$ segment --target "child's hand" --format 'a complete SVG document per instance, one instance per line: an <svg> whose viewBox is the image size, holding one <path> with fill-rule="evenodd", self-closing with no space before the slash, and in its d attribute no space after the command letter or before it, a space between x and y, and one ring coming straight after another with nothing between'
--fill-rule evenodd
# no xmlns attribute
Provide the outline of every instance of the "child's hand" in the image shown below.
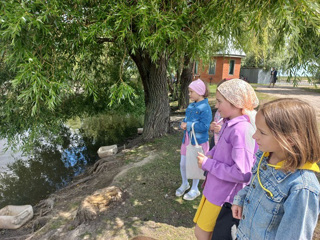
<svg viewBox="0 0 320 240"><path fill-rule="evenodd" d="M182 122L180 125L180 128L184 130L186 130L187 126L187 123L186 122Z"/></svg>
<svg viewBox="0 0 320 240"><path fill-rule="evenodd" d="M240 219L242 218L242 212L243 208L237 205L232 205L232 212L233 218Z"/></svg>
<svg viewBox="0 0 320 240"><path fill-rule="evenodd" d="M201 168L202 168L202 164L204 160L205 156L205 155L199 152L198 153L198 158L197 156L198 162L198 167Z"/></svg>
<svg viewBox="0 0 320 240"><path fill-rule="evenodd" d="M210 124L210 131L214 131L215 133L219 133L221 129L221 125L217 124L219 123L213 122Z"/></svg>

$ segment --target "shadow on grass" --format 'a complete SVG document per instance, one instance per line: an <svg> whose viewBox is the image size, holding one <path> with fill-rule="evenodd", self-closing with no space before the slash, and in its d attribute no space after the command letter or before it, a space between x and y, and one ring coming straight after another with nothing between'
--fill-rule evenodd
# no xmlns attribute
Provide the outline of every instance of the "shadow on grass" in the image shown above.
<svg viewBox="0 0 320 240"><path fill-rule="evenodd" d="M180 147L182 136L182 131L174 134L169 135L150 143L150 145L154 150L157 155L157 157L143 166L130 170L121 180L121 187L126 189L129 193L130 197L127 201L132 207L127 209L125 217L139 217L140 220L147 221L151 220L157 222L163 222L175 226L194 227L192 220L200 200L200 197L193 201L185 201L180 197L175 197L175 190L181 185L181 180L179 167L180 157Z"/></svg>
<svg viewBox="0 0 320 240"><path fill-rule="evenodd" d="M114 184L124 190L128 196L122 204L114 207L114 209L104 216L109 230L114 229L114 236L132 237L144 233L152 231L152 236L158 239L193 239L193 229L194 227L193 218L201 198L199 197L193 201L186 201L179 197L175 197L175 190L181 185L181 180L179 167L180 157L180 148L182 137L182 131L179 131L148 143L148 148L151 154L155 153L156 155L154 159L142 166L131 169L125 174L115 180ZM141 151L147 150L143 147L137 150L136 155ZM200 188L202 180L199 185Z"/></svg>

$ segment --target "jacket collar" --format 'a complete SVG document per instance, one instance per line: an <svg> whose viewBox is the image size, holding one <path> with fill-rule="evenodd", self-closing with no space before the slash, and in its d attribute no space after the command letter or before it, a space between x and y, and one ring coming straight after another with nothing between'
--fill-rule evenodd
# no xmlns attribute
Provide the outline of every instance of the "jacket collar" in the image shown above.
<svg viewBox="0 0 320 240"><path fill-rule="evenodd" d="M242 115L240 116L239 116L230 120L226 119L228 120L224 120L224 121L229 127L234 125L240 122L250 122L249 117L246 115Z"/></svg>
<svg viewBox="0 0 320 240"><path fill-rule="evenodd" d="M265 170L269 167L272 174L278 183L282 182L285 179L293 173L290 172L286 172L288 173L282 172L284 171L276 170L272 165L271 167L268 163L268 159L270 155L268 152L262 153L264 152L258 151L257 153L258 161L260 158L261 164L260 168L264 169ZM253 168L253 173L257 173L257 171L259 171L258 167L254 169ZM262 157L263 155L263 159L261 159Z"/></svg>
<svg viewBox="0 0 320 240"><path fill-rule="evenodd" d="M297 168L299 169L310 170L316 172L320 172L319 167L317 164L318 163L314 163L306 162L305 164ZM284 163L284 161L280 161L282 162L279 162L275 165L267 164L271 167L274 167L274 169L278 170L279 168L280 170Z"/></svg>
<svg viewBox="0 0 320 240"><path fill-rule="evenodd" d="M280 170L284 162L284 161L279 162L275 165L268 164L267 162L269 155L269 153L266 153L264 159L266 165L271 168L271 171L274 176L278 182L281 182L290 175L293 173L291 172L284 172ZM312 163L308 162L303 165L299 167L298 166L298 170L309 170L315 172L320 172L319 165L318 167L317 163Z"/></svg>
<svg viewBox="0 0 320 240"><path fill-rule="evenodd" d="M204 100L197 102L192 102L191 104L196 107L197 106L203 103L208 103L208 99L206 97Z"/></svg>

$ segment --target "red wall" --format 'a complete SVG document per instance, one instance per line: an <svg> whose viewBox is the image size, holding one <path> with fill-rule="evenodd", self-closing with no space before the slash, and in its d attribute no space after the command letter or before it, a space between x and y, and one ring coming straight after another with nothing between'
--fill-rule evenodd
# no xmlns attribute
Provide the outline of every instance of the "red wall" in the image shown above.
<svg viewBox="0 0 320 240"><path fill-rule="evenodd" d="M202 62L200 59L198 70L198 74L194 74L194 79L196 79L200 78L205 81L213 83L219 83L222 79L227 78L225 79L236 78L240 78L240 76L241 58L237 57L223 57L221 56L212 58L216 60L216 70L214 75L208 73L209 71L209 66L207 65L202 64ZM229 61L231 60L235 60L234 70L234 74L233 75L229 75Z"/></svg>

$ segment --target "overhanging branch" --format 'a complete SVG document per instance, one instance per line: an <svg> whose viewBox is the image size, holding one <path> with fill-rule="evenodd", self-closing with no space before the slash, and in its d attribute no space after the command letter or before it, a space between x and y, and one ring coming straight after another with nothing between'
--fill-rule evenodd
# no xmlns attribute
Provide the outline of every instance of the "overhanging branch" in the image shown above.
<svg viewBox="0 0 320 240"><path fill-rule="evenodd" d="M102 38L98 37L97 40L98 43L113 42L116 40L113 38Z"/></svg>

